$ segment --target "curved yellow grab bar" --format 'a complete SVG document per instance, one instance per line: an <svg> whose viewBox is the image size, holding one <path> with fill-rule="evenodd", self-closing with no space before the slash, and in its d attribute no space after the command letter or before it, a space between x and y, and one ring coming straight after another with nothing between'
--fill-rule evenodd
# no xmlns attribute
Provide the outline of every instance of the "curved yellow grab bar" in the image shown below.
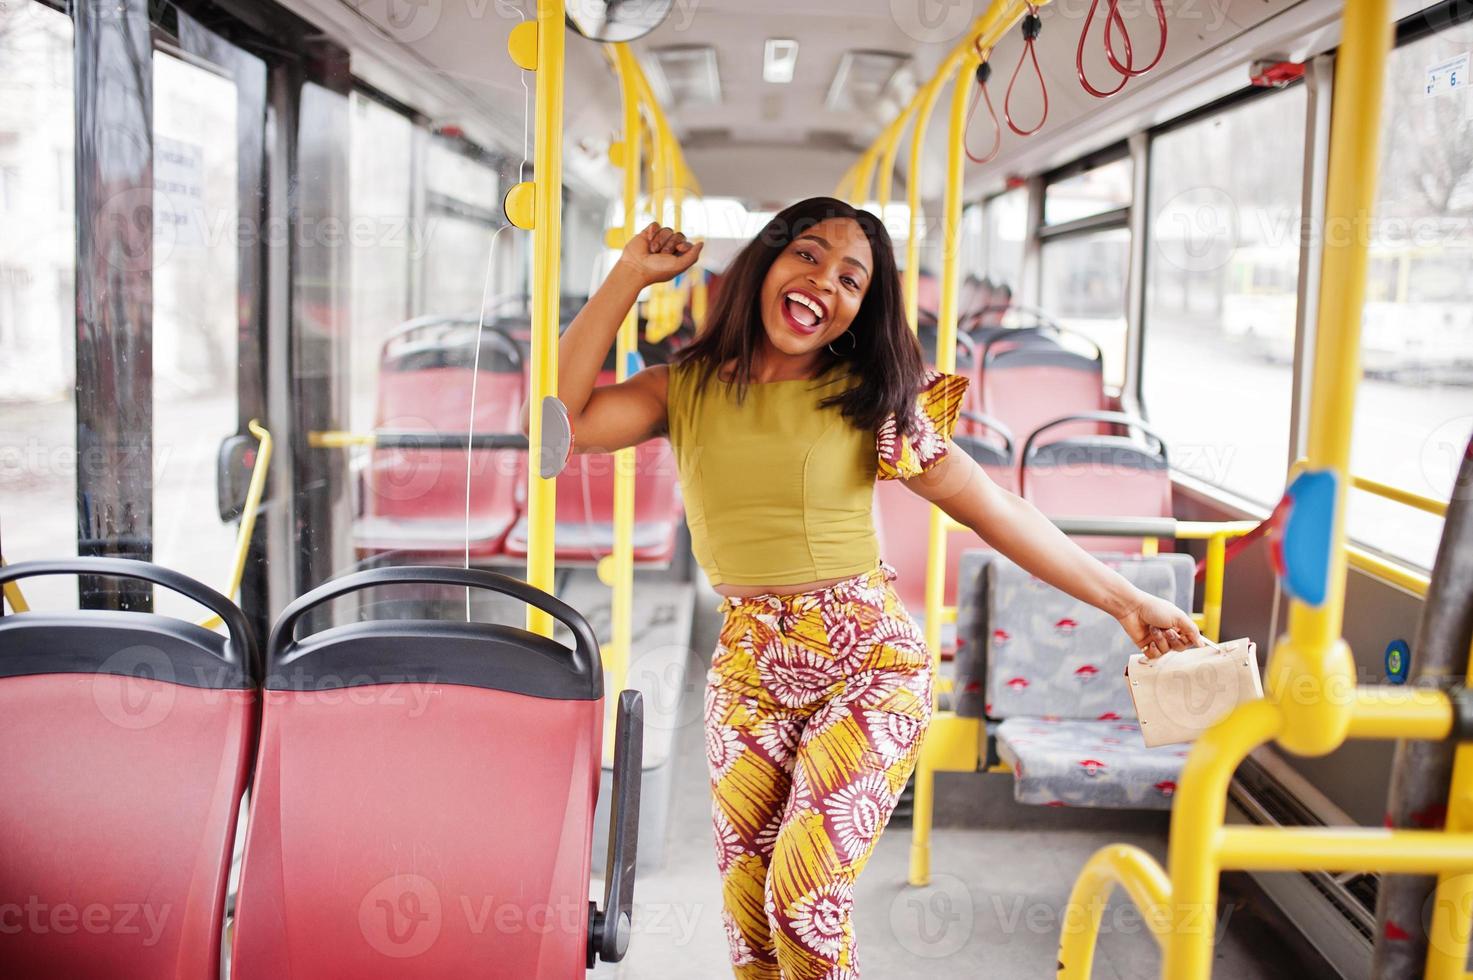
<svg viewBox="0 0 1473 980"><path fill-rule="evenodd" d="M258 441L257 455L242 510L230 576L224 594L232 600L236 597L242 581L257 518L264 494L274 443L269 431L253 418L246 427ZM223 622L218 615L212 615L199 624L207 629L217 629Z"/></svg>
<svg viewBox="0 0 1473 980"><path fill-rule="evenodd" d="M1147 927L1160 945L1171 922L1171 885L1163 869L1149 854L1134 845L1114 844L1103 847L1091 856L1077 879L1064 912L1059 955L1058 980L1087 980L1091 975L1094 952L1104 910L1115 886L1122 887L1142 914Z"/></svg>

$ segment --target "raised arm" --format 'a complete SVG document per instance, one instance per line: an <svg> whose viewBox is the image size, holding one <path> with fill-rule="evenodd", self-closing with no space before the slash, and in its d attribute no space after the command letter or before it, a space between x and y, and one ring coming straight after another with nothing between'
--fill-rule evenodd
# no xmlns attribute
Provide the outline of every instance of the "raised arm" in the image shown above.
<svg viewBox="0 0 1473 980"><path fill-rule="evenodd" d="M997 550L1034 575L1074 597L1099 608L1116 618L1138 647L1150 657L1200 644L1200 633L1189 615L1170 603L1141 590L1074 543L1028 501L997 486L968 454L950 443L948 455L927 471L905 481L906 486L979 534Z"/></svg>
<svg viewBox="0 0 1473 980"><path fill-rule="evenodd" d="M576 452L604 452L635 445L662 432L666 422L666 367L660 366L643 369L622 383L598 387L594 384L623 321L645 286L669 280L692 266L699 256L703 243L692 243L675 231L652 223L628 242L613 270L564 332L559 343L558 395L568 410L575 437ZM528 406L523 404L522 431L528 431Z"/></svg>

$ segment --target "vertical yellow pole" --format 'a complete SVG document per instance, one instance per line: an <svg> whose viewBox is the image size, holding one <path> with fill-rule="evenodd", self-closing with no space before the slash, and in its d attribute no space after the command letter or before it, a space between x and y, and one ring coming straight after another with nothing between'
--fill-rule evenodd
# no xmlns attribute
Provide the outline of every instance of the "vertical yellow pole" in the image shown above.
<svg viewBox="0 0 1473 980"><path fill-rule="evenodd" d="M624 687L631 655L632 635L632 537L635 494L634 478L637 452L633 447L616 450L613 511L613 551L611 557L611 635L609 647L604 650L606 690L617 693ZM624 211L623 238L627 241L637 233L639 183L641 171L641 123L639 107L639 90L635 75L640 69L626 44L615 44L616 71L620 81L623 110L622 194ZM637 349L638 312L636 303L627 314L617 334L615 372L617 382L627 380L629 358ZM612 751L612 731L605 740L606 753Z"/></svg>
<svg viewBox="0 0 1473 980"><path fill-rule="evenodd" d="M883 220L885 208L890 204L893 182L894 160L903 137L906 124L913 110L913 102L901 114L894 124L894 131L885 142L878 168L878 185L876 195L876 202Z"/></svg>
<svg viewBox="0 0 1473 980"><path fill-rule="evenodd" d="M928 123L944 81L944 73L938 73L916 96L917 107L910 145L907 178L907 200L909 211L909 225L903 283L907 321L913 331L918 330L918 302L921 205L920 199L921 181L921 166Z"/></svg>
<svg viewBox="0 0 1473 980"><path fill-rule="evenodd" d="M876 162L877 149L873 147L861 156L856 174L856 178L850 196L850 202L856 207L863 207L868 198L872 184L872 180Z"/></svg>
<svg viewBox="0 0 1473 980"><path fill-rule="evenodd" d="M535 186L533 249L531 379L527 515L528 527L527 582L535 587L551 594L554 582L555 481L538 475L543 445L541 405L545 396L557 394L557 349L559 331L563 82L565 26L563 0L538 0L534 146ZM550 637L553 621L547 613L529 607L527 614L528 631Z"/></svg>
<svg viewBox="0 0 1473 980"><path fill-rule="evenodd" d="M1268 668L1267 686L1273 698L1294 692L1294 703L1287 713L1280 743L1297 754L1322 755L1339 746L1346 736L1351 716L1351 701L1332 692L1354 688L1355 676L1350 650L1341 637L1346 571L1344 507L1348 482L1355 398L1360 377L1360 326L1365 293L1367 258L1376 190L1385 63L1392 33L1390 0L1353 0L1344 7L1344 38L1337 59L1326 202L1326 225L1308 431L1306 472L1332 471L1336 484L1325 601L1317 608L1295 600L1290 606L1288 638L1280 640Z"/></svg>
<svg viewBox="0 0 1473 980"><path fill-rule="evenodd" d="M1226 535L1216 534L1208 539L1205 559L1203 605L1203 633L1214 643L1219 641L1220 636L1225 577L1226 545Z"/></svg>
<svg viewBox="0 0 1473 980"><path fill-rule="evenodd" d="M1267 668L1270 699L1242 705L1200 739L1187 759L1173 809L1169 851L1173 921L1162 955L1162 976L1178 980L1205 980L1211 972L1219 870L1218 852L1231 769L1251 748L1276 735L1284 747L1298 754L1322 755L1344 742L1353 709L1355 677L1350 651L1341 637L1345 571L1343 508L1347 479L1354 400L1359 377L1359 345L1369 231L1375 196L1385 63L1391 37L1391 0L1352 0L1345 6L1334 99L1319 310L1308 440L1308 471L1333 471L1337 481L1326 598L1318 609L1296 600L1291 605L1288 637L1280 640Z"/></svg>
<svg viewBox="0 0 1473 980"><path fill-rule="evenodd" d="M966 82L973 67L972 58L964 57L955 73L948 139L946 185L943 207L945 248L941 284L941 304L938 328L937 369L944 373L955 372L959 273L959 249L951 244L960 240L963 169L963 147L968 89ZM925 637L933 660L933 671L939 671L942 618L947 559L945 514L933 504L929 509L927 573L925 593ZM929 880L930 842L934 803L934 773L929 764L917 767L909 880L913 885L923 885Z"/></svg>

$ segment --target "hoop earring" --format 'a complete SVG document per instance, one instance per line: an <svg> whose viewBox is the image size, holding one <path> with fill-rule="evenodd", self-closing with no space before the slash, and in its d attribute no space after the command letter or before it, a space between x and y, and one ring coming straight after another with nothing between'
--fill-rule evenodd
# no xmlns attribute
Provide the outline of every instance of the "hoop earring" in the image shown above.
<svg viewBox="0 0 1473 980"><path fill-rule="evenodd" d="M857 349L857 340L850 331L846 330L841 336L848 336L850 339L850 345L847 351L842 353L834 349L833 341L826 345L829 351L835 356L841 358L845 358L853 355Z"/></svg>

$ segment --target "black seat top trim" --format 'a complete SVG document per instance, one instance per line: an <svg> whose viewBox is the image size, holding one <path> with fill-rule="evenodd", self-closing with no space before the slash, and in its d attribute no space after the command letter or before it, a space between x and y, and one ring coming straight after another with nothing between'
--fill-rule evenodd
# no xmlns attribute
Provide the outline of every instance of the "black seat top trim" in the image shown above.
<svg viewBox="0 0 1473 980"><path fill-rule="evenodd" d="M73 612L25 612L0 618L0 678L54 674L98 674L141 677L197 688L240 690L253 688L245 663L224 658L228 638L192 623L151 613L84 610Z"/></svg>
<svg viewBox="0 0 1473 980"><path fill-rule="evenodd" d="M274 691L313 691L401 683L446 684L512 692L557 700L597 700L602 697L602 674L584 672L570 658L570 649L551 639L510 626L458 621L397 619L359 622L332 627L293 642L283 657L272 663L264 687Z"/></svg>

